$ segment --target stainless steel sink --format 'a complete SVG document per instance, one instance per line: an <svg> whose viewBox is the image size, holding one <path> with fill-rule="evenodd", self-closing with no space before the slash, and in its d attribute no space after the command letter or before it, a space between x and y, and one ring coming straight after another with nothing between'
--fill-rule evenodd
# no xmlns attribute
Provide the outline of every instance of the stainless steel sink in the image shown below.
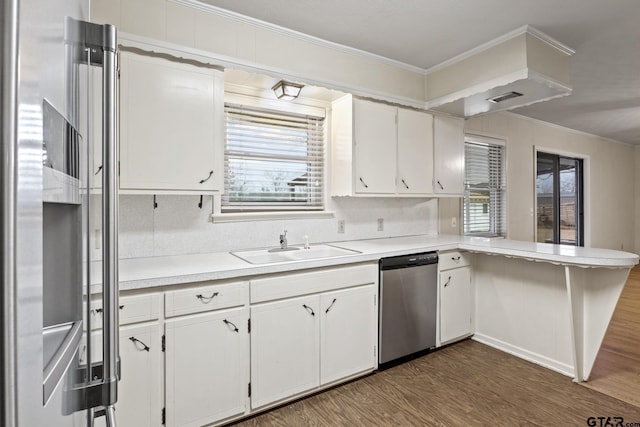
<svg viewBox="0 0 640 427"><path fill-rule="evenodd" d="M264 249L244 251L230 252L233 255L243 260L252 264L264 264L288 262L336 257L357 254L361 252L324 244L312 245L308 250L302 247L292 246L300 250L279 251L275 252L268 249Z"/></svg>

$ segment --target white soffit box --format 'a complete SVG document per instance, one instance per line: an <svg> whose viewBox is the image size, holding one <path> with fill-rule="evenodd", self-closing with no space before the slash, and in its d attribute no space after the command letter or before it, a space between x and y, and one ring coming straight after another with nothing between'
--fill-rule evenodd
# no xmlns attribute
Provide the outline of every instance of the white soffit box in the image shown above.
<svg viewBox="0 0 640 427"><path fill-rule="evenodd" d="M427 71L427 108L460 117L468 117L520 107L568 95L572 92L569 75L570 58L575 51L530 26L526 26L502 37L456 57Z"/></svg>

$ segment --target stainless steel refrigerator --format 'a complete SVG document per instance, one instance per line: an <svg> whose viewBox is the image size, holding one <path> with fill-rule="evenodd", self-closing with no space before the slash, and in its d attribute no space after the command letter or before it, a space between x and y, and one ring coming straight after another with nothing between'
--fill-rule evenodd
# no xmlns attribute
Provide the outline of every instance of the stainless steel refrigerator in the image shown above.
<svg viewBox="0 0 640 427"><path fill-rule="evenodd" d="M113 26L88 23L90 0L0 0L1 13L0 36L0 115L1 119L0 182L0 224L2 291L0 295L0 337L2 344L0 355L0 425L8 427L54 427L91 426L96 418L104 417L108 425L115 425L114 407L119 373L118 346L117 193L116 110L117 48L116 31Z"/></svg>

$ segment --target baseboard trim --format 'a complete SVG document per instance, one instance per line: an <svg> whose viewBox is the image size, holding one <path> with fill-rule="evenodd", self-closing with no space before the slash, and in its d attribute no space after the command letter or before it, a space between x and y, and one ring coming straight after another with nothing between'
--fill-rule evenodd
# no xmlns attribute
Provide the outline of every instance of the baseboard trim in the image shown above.
<svg viewBox="0 0 640 427"><path fill-rule="evenodd" d="M574 367L570 365L527 350L504 342L500 340L479 333L475 333L472 337L473 340L513 355L536 364L552 370L569 377L574 377Z"/></svg>

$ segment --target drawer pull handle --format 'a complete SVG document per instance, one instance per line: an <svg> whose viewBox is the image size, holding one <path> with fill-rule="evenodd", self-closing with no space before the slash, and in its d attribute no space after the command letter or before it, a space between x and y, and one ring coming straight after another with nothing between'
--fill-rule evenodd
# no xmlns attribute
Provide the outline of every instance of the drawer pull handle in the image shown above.
<svg viewBox="0 0 640 427"><path fill-rule="evenodd" d="M449 275L448 279L444 285L444 287L446 287L450 284L452 277L450 276Z"/></svg>
<svg viewBox="0 0 640 427"><path fill-rule="evenodd" d="M401 179L401 181L404 185L406 188L407 189L409 189L409 187L406 183L404 179Z"/></svg>
<svg viewBox="0 0 640 427"><path fill-rule="evenodd" d="M364 181L362 178L363 177L359 177L360 182L364 185L365 188L368 188L368 186Z"/></svg>
<svg viewBox="0 0 640 427"><path fill-rule="evenodd" d="M325 313L328 313L336 301L338 299L334 298L330 305L328 307L325 311Z"/></svg>
<svg viewBox="0 0 640 427"><path fill-rule="evenodd" d="M305 304L302 304L303 308L307 309L312 316L315 316L315 313L313 309Z"/></svg>
<svg viewBox="0 0 640 427"><path fill-rule="evenodd" d="M199 181L200 184L203 184L211 178L214 172L212 169L209 173L209 175L205 178Z"/></svg>
<svg viewBox="0 0 640 427"><path fill-rule="evenodd" d="M207 297L206 297L201 294L196 295L196 298L201 300L201 301L205 303L209 303L212 300L217 296L219 295L219 292L213 292L211 296Z"/></svg>
<svg viewBox="0 0 640 427"><path fill-rule="evenodd" d="M444 188L440 181L438 180L437 179L437 183L442 191L443 189L444 191Z"/></svg>
<svg viewBox="0 0 640 427"><path fill-rule="evenodd" d="M459 256L455 257L451 257L451 259L457 263L459 263L459 262L461 258L462 257Z"/></svg>
<svg viewBox="0 0 640 427"><path fill-rule="evenodd" d="M140 344L142 347L141 351L142 350L149 352L150 351L150 347L140 340L132 336L128 338L131 341L135 344Z"/></svg>
<svg viewBox="0 0 640 427"><path fill-rule="evenodd" d="M231 326L233 331L234 332L238 333L239 331L239 330L235 324L225 319L223 319L223 321L227 326Z"/></svg>

